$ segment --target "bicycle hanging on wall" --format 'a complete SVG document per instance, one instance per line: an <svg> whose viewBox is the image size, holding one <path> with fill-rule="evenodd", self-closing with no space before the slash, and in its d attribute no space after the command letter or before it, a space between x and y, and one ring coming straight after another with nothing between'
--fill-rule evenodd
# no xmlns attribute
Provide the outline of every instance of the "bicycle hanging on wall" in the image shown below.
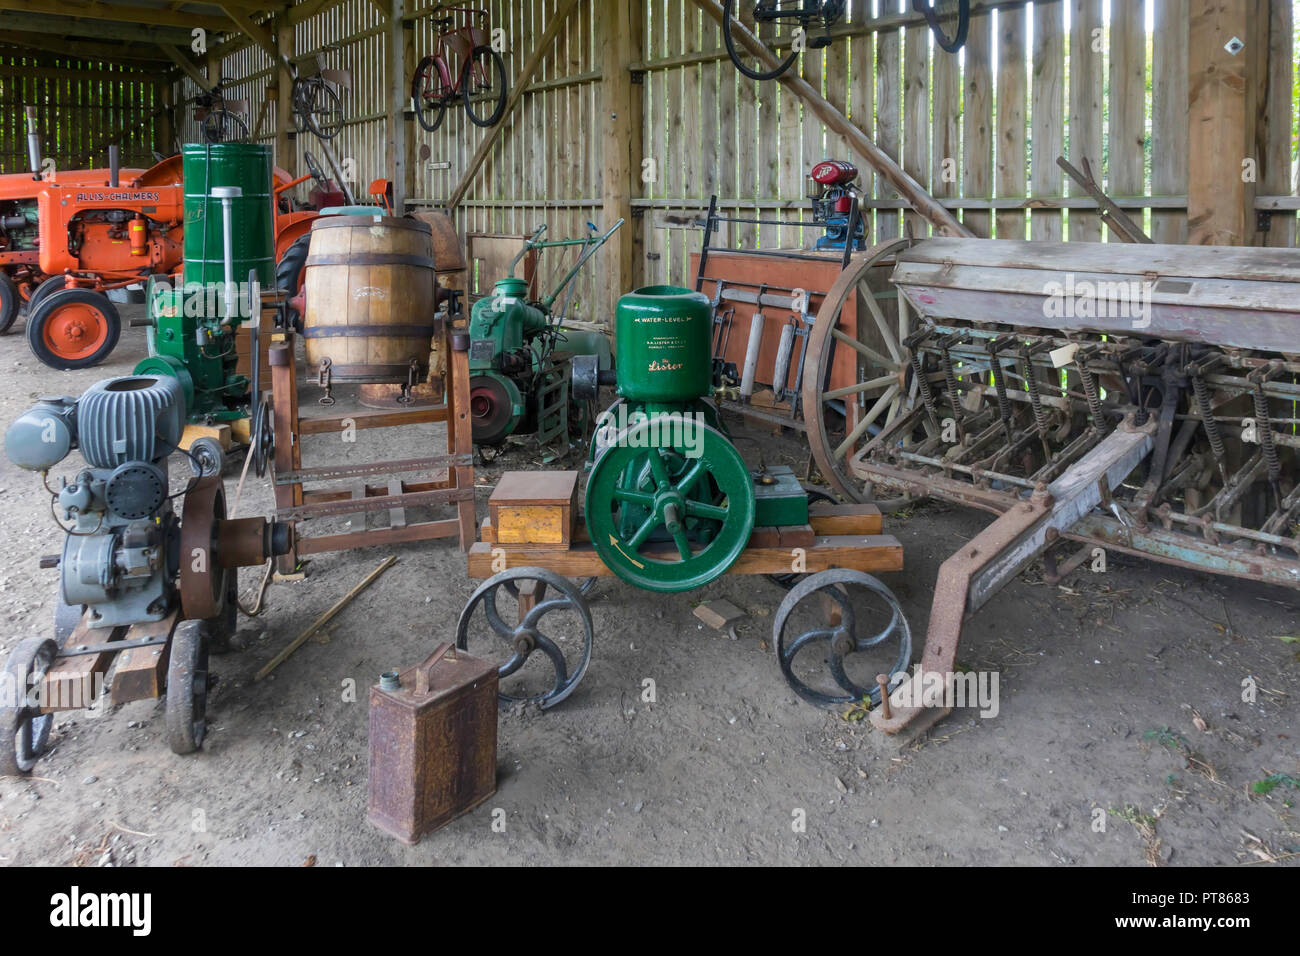
<svg viewBox="0 0 1300 956"><path fill-rule="evenodd" d="M831 29L843 19L846 5L844 0L725 0L723 24L724 41L729 57L740 72L751 79L766 80L778 78L792 66L802 49L815 50L829 46L833 39ZM949 53L957 53L965 45L970 19L970 0L912 0L912 10L923 16L939 47ZM757 37L771 58L755 56L737 35L740 28Z"/></svg>
<svg viewBox="0 0 1300 956"><path fill-rule="evenodd" d="M500 55L491 47L486 10L464 7L445 7L441 3L433 9L453 15L432 18L433 24L439 28L435 52L421 60L412 79L411 94L417 118L422 128L431 133L439 128L449 105L458 98L462 98L466 114L475 125L486 128L495 124L504 112L507 96L507 84L504 63ZM456 13L465 14L463 26L456 26ZM452 63L458 64L454 75Z"/></svg>

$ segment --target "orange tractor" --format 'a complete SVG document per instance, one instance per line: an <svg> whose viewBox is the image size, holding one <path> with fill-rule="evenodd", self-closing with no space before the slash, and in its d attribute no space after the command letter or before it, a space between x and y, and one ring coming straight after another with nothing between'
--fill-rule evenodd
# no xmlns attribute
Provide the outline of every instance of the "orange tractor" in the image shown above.
<svg viewBox="0 0 1300 956"><path fill-rule="evenodd" d="M109 168L43 173L38 136L29 133L29 156L33 172L0 175L0 334L9 330L26 302L28 346L41 362L56 369L86 368L102 362L118 343L122 321L107 291L145 283L150 275L175 273L182 265L184 196L180 155L161 160L148 170L118 168L116 147L109 147ZM307 175L294 179L282 170L275 169L277 262L288 268L284 282L297 290L297 259L305 258L305 239L319 210L296 208L284 193L311 178L319 184L312 194L313 203L330 204L341 194L309 155ZM33 109L29 108L29 128L34 128Z"/></svg>

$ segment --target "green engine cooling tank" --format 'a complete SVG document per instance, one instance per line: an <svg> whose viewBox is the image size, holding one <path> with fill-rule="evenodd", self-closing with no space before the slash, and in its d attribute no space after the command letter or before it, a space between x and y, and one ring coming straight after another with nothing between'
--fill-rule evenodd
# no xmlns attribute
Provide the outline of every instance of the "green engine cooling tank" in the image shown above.
<svg viewBox="0 0 1300 956"><path fill-rule="evenodd" d="M621 296L616 310L616 363L619 394L629 401L660 402L688 402L707 395L712 383L711 338L712 328L710 302L703 294L672 286L649 286Z"/></svg>
<svg viewBox="0 0 1300 956"><path fill-rule="evenodd" d="M232 201L234 275L236 282L246 282L250 271L255 268L264 287L273 286L275 267L273 173L272 153L270 146L242 143L188 144L183 147L183 181L185 218L184 239L185 283L219 283L224 281L222 200L209 196L214 187L238 186L243 196Z"/></svg>

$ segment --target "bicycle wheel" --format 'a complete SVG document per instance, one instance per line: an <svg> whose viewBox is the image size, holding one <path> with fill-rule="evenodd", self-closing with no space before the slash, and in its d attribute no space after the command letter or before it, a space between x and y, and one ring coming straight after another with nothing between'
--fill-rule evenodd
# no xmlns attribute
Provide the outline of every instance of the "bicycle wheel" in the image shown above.
<svg viewBox="0 0 1300 956"><path fill-rule="evenodd" d="M472 122L481 127L490 127L500 119L505 107L507 95L506 75L503 61L500 55L487 46L479 46L474 49L470 68L466 74L463 92L465 110ZM480 110L490 105L491 113L481 114Z"/></svg>
<svg viewBox="0 0 1300 956"><path fill-rule="evenodd" d="M796 30L801 29L806 33L807 24L813 19L804 10L806 0L762 0L752 5L746 0L724 0L723 36L727 52L737 70L747 77L757 80L772 80L784 74L797 59L798 53L793 47ZM752 54L732 31L738 25L756 36L777 64L775 69L771 68L766 60Z"/></svg>
<svg viewBox="0 0 1300 956"><path fill-rule="evenodd" d="M307 111L310 92L307 82L302 79L294 78L291 89L291 106L293 113L294 124L296 132L303 133L309 131L304 119Z"/></svg>
<svg viewBox="0 0 1300 956"><path fill-rule="evenodd" d="M923 14L938 46L949 53L957 53L965 44L969 28L970 14L970 0L913 0L913 9Z"/></svg>
<svg viewBox="0 0 1300 956"><path fill-rule="evenodd" d="M342 128L344 118L342 104L338 94L327 82L312 83L310 95L305 96L306 108L303 113L304 121L312 132L323 140L331 140L336 137Z"/></svg>
<svg viewBox="0 0 1300 956"><path fill-rule="evenodd" d="M222 107L209 111L203 121L203 133L205 141L210 144L241 141L247 138L249 134L248 127L243 118Z"/></svg>
<svg viewBox="0 0 1300 956"><path fill-rule="evenodd" d="M423 129L429 132L436 131L440 126L447 110L447 99L443 94L439 73L433 56L426 56L421 61L412 78L411 95L418 122Z"/></svg>

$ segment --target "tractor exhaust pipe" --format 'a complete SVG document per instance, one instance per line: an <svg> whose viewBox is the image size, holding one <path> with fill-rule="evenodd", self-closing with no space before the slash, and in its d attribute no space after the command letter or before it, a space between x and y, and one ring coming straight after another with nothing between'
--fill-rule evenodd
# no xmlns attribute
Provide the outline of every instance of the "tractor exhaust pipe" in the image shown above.
<svg viewBox="0 0 1300 956"><path fill-rule="evenodd" d="M109 187L116 190L119 186L120 166L120 153L119 146L115 144L108 146L109 178Z"/></svg>
<svg viewBox="0 0 1300 956"><path fill-rule="evenodd" d="M40 180L43 162L41 152L41 139L38 131L37 108L29 105L26 110L28 133L28 148L29 160L33 179Z"/></svg>

